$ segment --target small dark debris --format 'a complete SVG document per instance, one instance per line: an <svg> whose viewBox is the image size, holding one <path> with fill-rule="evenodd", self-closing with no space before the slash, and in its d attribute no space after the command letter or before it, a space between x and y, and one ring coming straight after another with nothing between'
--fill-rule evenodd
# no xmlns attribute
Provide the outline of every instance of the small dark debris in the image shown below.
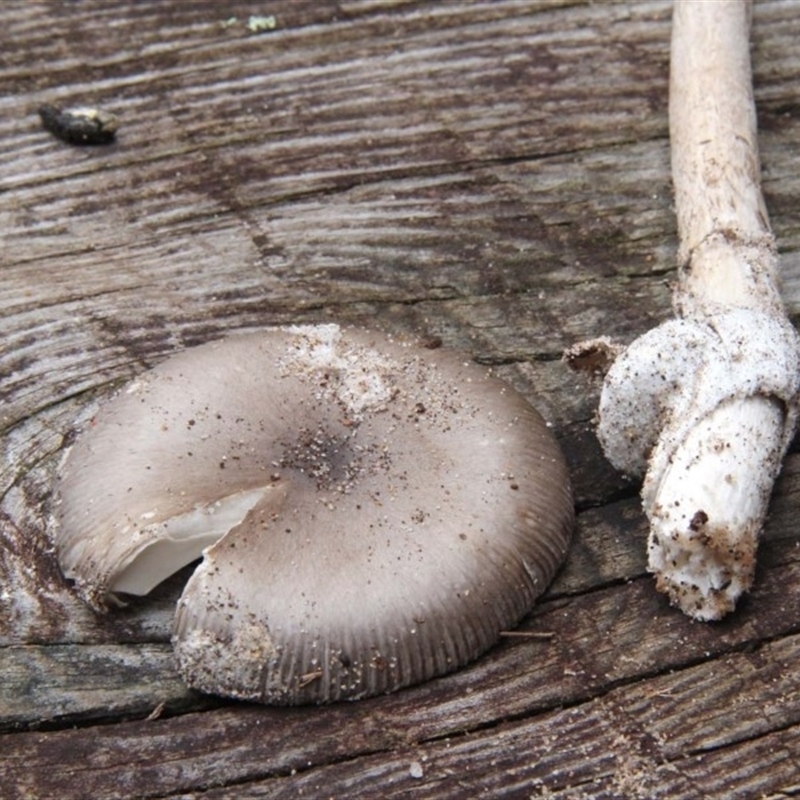
<svg viewBox="0 0 800 800"><path fill-rule="evenodd" d="M101 145L111 143L114 139L119 126L119 120L115 115L102 109L85 107L68 109L62 109L51 104L46 104L39 107L38 112L44 128L61 140L74 145Z"/></svg>
<svg viewBox="0 0 800 800"><path fill-rule="evenodd" d="M689 524L689 528L693 531L699 531L705 526L709 519L707 514L702 510L698 510L693 516Z"/></svg>
<svg viewBox="0 0 800 800"><path fill-rule="evenodd" d="M605 375L615 360L624 350L623 346L613 342L606 336L578 343L573 345L564 352L562 359L572 370L601 376Z"/></svg>

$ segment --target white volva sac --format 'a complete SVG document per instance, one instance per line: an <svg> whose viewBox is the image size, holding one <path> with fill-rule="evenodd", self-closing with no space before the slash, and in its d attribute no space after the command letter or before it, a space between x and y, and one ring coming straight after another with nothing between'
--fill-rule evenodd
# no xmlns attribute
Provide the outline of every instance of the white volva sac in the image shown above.
<svg viewBox="0 0 800 800"><path fill-rule="evenodd" d="M786 317L779 294L777 254L761 192L749 52L750 6L739 0L708 2L676 0L673 19L669 109L673 175L679 236L679 281L673 302L679 316L642 336L618 357L606 376L600 404L598 434L608 459L620 470L633 476L644 475L643 506L650 523L649 568L656 576L657 587L687 614L701 620L717 620L732 610L753 579L757 544L774 482L796 426L800 367L798 336ZM597 347L597 342L577 346L567 357L576 362Z"/></svg>
<svg viewBox="0 0 800 800"><path fill-rule="evenodd" d="M737 598L751 586L756 546L774 481L795 427L798 380L796 334L788 322L772 314L750 309L737 309L702 321L679 319L668 321L635 341L615 362L606 376L600 403L598 435L608 458L618 469L632 476L646 475L642 493L644 508L651 525L648 549L650 570L657 576L657 586L689 615L702 619L718 619L733 608Z"/></svg>

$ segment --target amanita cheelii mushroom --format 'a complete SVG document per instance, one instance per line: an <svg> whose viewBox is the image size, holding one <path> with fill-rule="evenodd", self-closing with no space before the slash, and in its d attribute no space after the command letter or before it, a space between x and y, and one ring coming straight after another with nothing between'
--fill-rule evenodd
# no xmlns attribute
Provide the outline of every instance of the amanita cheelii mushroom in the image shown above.
<svg viewBox="0 0 800 800"><path fill-rule="evenodd" d="M669 109L672 162L679 236L679 280L673 300L678 316L636 340L613 364L606 377L600 403L598 433L609 461L629 475L646 474L641 495L650 524L648 569L656 575L657 587L687 614L701 620L716 620L728 613L753 581L756 549L774 481L796 426L800 370L798 338L784 311L779 292L776 249L760 187L756 123L749 53L750 4L741 0L677 1L674 6ZM590 341L567 355L568 359L593 349ZM599 341L600 349L608 351L608 341Z"/></svg>
<svg viewBox="0 0 800 800"><path fill-rule="evenodd" d="M184 351L143 374L102 409L62 463L57 504L57 548L62 569L89 603L101 610L125 594L146 594L160 581L204 553L180 600L173 633L178 666L189 684L204 691L271 703L288 704L353 699L389 691L453 670L478 656L529 611L565 556L574 516L567 472L557 444L542 419L521 396L483 369L451 354L412 347L378 335L326 325L293 327L237 336Z"/></svg>

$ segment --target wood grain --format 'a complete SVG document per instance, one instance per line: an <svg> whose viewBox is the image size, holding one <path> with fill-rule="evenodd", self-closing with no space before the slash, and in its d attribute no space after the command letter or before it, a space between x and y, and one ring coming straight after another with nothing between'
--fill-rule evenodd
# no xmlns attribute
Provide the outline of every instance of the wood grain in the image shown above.
<svg viewBox="0 0 800 800"><path fill-rule="evenodd" d="M570 0L283 2L262 10L277 17L275 31L252 33L247 3L83 0L74 4L11 0L0 7L0 560L0 793L5 798L530 797L611 798L777 797L795 794L800 757L798 638L800 631L800 455L790 455L776 490L754 590L731 619L715 625L694 624L666 605L645 572L644 522L633 485L604 462L591 425L600 385L566 370L560 352L578 340L605 333L627 342L668 316L676 245L665 113L671 5L665 0L595 3ZM444 343L491 367L532 401L552 425L570 462L579 514L575 540L565 567L522 629L553 637L506 639L467 670L394 695L319 709L270 709L203 697L185 688L173 668L169 640L173 608L187 572L122 611L98 618L78 601L59 572L52 544L52 484L62 452L113 388L179 349L244 329L319 320L364 325ZM800 1L760 0L754 6L753 52L765 194L781 253L786 303L795 317L800 311ZM101 105L122 118L116 144L91 148L69 147L42 130L35 110L43 102Z"/></svg>

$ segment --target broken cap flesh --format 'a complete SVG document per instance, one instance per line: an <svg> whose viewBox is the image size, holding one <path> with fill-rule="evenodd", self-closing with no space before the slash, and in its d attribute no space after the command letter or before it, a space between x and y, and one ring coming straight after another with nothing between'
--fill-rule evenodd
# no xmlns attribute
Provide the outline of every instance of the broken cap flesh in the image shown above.
<svg viewBox="0 0 800 800"><path fill-rule="evenodd" d="M239 336L187 350L139 377L102 410L63 462L59 486L57 548L62 569L89 603L100 610L123 594L143 594L184 565L203 555L179 602L173 637L178 666L188 684L203 691L275 704L319 703L389 692L450 671L476 658L530 610L564 558L572 530L573 511L567 471L555 440L539 415L515 392L484 369L441 351L425 351L373 334L324 325L287 328Z"/></svg>

